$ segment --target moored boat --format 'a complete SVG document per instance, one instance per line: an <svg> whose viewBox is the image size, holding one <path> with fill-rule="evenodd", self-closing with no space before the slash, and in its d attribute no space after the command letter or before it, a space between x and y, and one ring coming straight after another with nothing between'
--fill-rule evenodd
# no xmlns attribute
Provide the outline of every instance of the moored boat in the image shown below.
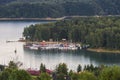
<svg viewBox="0 0 120 80"><path fill-rule="evenodd" d="M35 50L42 50L40 51L47 50L61 50L62 51L67 50L65 51L69 50L73 50L72 51L76 50L81 49L81 46L76 46L78 45L71 43L67 44L63 43L65 44L61 43L47 44L43 44L45 45L41 44L32 43L28 43L24 45L25 50L26 49Z"/></svg>

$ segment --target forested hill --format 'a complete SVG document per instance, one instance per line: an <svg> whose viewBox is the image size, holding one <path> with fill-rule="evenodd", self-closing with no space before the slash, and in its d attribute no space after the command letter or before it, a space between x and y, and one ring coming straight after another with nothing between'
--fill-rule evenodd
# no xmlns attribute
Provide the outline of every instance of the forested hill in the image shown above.
<svg viewBox="0 0 120 80"><path fill-rule="evenodd" d="M120 0L0 0L0 18L22 18L20 17L25 18L38 18L53 17L57 17L70 16L74 15L85 16L104 15L120 15Z"/></svg>
<svg viewBox="0 0 120 80"><path fill-rule="evenodd" d="M97 48L117 49L119 50L120 48L120 17L83 17L79 18L75 18L70 20L66 20L60 21L53 23L38 25L40 24L32 25L30 26L25 28L23 34L26 39L34 41L39 41L53 39L54 41L57 40L62 40L64 38L68 40L68 41L79 42L90 45L90 47Z"/></svg>

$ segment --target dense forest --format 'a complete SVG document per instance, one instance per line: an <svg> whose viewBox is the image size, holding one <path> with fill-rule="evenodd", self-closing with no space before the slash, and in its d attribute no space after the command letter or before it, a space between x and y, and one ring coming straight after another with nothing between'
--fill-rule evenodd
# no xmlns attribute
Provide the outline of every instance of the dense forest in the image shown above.
<svg viewBox="0 0 120 80"><path fill-rule="evenodd" d="M119 80L120 78L120 67L118 66L111 66L113 67L109 66L110 67L102 65L100 66L93 66L92 64L90 65L85 65L83 69L82 68L80 64L78 66L76 70L77 71L69 70L66 64L65 63L61 63L58 65L57 65L56 69L49 74L50 73L47 73L45 65L43 64L40 65L40 69L38 71L41 73L38 75L32 74L25 70L19 69L19 68L16 63L15 63L12 61L11 60L9 64L5 69L4 66L0 65L0 70L1 68L0 75L0 80Z"/></svg>
<svg viewBox="0 0 120 80"><path fill-rule="evenodd" d="M120 49L120 17L82 17L78 18L74 18L72 19L59 21L51 23L45 24L38 24L29 26L24 29L23 35L27 40L36 41L40 41L44 40L48 41L49 39L53 39L55 41L59 40L59 41L63 39L64 38L69 41L76 42L80 42L84 44L88 44L93 48L99 48L116 49Z"/></svg>
<svg viewBox="0 0 120 80"><path fill-rule="evenodd" d="M86 16L103 15L119 15L120 13L120 0L0 0L0 18L40 18L53 17L57 18L55 17L71 16L76 15L82 16Z"/></svg>

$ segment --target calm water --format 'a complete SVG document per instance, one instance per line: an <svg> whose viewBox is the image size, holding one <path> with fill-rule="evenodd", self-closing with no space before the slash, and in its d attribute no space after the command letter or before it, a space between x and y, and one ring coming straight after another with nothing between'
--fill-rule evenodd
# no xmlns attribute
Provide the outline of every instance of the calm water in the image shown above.
<svg viewBox="0 0 120 80"><path fill-rule="evenodd" d="M56 65L60 64L58 63L63 63L63 62L67 64L70 70L71 69L76 70L76 69L79 63L80 64L83 66L87 64L91 64L91 63L95 65L99 65L103 64L110 65L120 65L120 54L101 54L90 52L84 51L70 52L44 52L32 51L28 51L23 49L23 44L25 43L18 42L6 43L6 40L12 40L16 41L17 40L21 37L22 37L22 34L24 27L28 26L32 24L40 23L41 24L46 23L48 22L32 21L1 21L0 24L0 64L5 64L7 65L10 60L19 61L21 61L23 64L22 68L28 69L27 68L39 69L40 64L43 63L45 64L48 69L55 69ZM17 50L17 54L14 53L15 48Z"/></svg>

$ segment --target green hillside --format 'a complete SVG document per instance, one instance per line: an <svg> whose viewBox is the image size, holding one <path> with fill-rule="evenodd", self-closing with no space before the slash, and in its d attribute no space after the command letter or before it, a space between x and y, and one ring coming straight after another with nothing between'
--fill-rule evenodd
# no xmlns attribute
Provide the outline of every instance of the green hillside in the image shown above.
<svg viewBox="0 0 120 80"><path fill-rule="evenodd" d="M120 13L120 0L0 0L0 18L5 18L3 17L10 18L19 18L23 17L24 18L37 18L54 17L71 16L73 15L86 16L103 15L119 15Z"/></svg>

